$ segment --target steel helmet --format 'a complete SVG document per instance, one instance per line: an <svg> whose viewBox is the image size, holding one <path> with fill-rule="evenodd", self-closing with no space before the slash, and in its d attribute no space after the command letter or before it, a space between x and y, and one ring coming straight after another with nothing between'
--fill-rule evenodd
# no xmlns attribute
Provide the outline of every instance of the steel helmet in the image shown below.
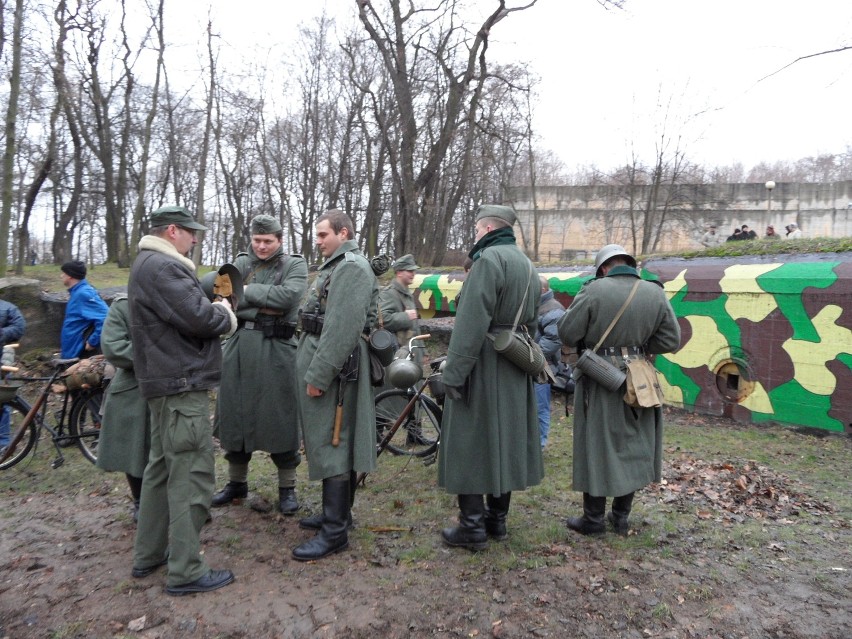
<svg viewBox="0 0 852 639"><path fill-rule="evenodd" d="M596 276L601 277L601 267L610 259L617 256L623 257L634 269L637 265L635 258L628 253L622 246L615 244L611 244L603 247L597 252L595 262Z"/></svg>
<svg viewBox="0 0 852 639"><path fill-rule="evenodd" d="M213 302L214 296L214 282L217 275L217 271L212 271L207 273L200 278L200 282L202 289L209 300Z"/></svg>
<svg viewBox="0 0 852 639"><path fill-rule="evenodd" d="M407 359L394 359L387 368L387 373L388 381L396 388L406 389L416 384L422 378L423 372L420 366L414 361Z"/></svg>

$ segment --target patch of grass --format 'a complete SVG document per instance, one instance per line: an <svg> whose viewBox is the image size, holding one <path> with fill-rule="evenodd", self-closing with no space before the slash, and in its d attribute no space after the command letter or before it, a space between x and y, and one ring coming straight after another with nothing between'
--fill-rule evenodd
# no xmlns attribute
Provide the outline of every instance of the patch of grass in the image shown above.
<svg viewBox="0 0 852 639"><path fill-rule="evenodd" d="M664 602L660 602L653 608L652 612L652 616L657 619L667 620L673 618L673 614L669 605Z"/></svg>
<svg viewBox="0 0 852 639"><path fill-rule="evenodd" d="M64 625L59 628L50 631L49 635L50 639L65 639L88 635L85 622L81 621L76 621Z"/></svg>

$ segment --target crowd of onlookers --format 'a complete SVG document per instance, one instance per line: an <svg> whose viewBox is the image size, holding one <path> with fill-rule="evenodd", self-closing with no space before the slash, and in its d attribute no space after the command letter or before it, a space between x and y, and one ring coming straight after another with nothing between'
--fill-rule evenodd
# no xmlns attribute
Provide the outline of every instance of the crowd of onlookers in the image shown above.
<svg viewBox="0 0 852 639"><path fill-rule="evenodd" d="M776 232L773 225L768 225L764 236L761 239L754 230L750 229L748 225L744 224L740 227L735 227L732 234L723 240L722 235L717 234L717 224L710 224L707 230L699 241L702 245L709 248L721 245L723 242L744 241L759 239L775 240L776 239L798 239L802 237L802 232L796 223L791 223L785 226L786 234L783 236Z"/></svg>

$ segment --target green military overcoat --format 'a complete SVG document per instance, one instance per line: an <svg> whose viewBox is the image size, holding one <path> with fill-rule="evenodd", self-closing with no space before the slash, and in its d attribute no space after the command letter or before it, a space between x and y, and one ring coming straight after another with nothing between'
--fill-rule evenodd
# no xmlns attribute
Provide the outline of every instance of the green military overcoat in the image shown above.
<svg viewBox="0 0 852 639"><path fill-rule="evenodd" d="M573 489L596 496L623 496L660 479L663 438L662 408L632 408L623 402L624 384L617 392L608 391L585 375L577 381L575 391L573 441ZM559 338L568 346L594 348L626 299L638 277L636 270L627 266L617 266L605 277L590 281L583 287L558 323ZM680 329L673 310L662 289L657 283L642 281L631 303L601 346L643 346L648 354L668 353L677 349L680 341Z"/></svg>
<svg viewBox="0 0 852 639"><path fill-rule="evenodd" d="M374 471L376 460L376 431L374 402L369 372L368 345L362 334L365 328L373 325L377 311L378 283L369 263L359 250L354 240L347 240L322 264L302 310L307 313L323 313L324 325L321 335L301 333L297 352L297 375L300 387L298 395L310 480L320 480L351 471L368 472ZM340 386L338 375L348 357L357 346L359 350L360 363L357 381L343 384L343 417L339 446L332 446L332 437ZM308 383L324 391L320 397L309 397L305 389Z"/></svg>
<svg viewBox="0 0 852 639"><path fill-rule="evenodd" d="M102 328L101 345L105 357L116 369L116 373L107 388L102 409L103 413L102 430L99 436L97 466L103 470L122 472L141 479L148 460L150 445L150 415L147 402L140 394L133 368L133 349L130 336L128 301L126 295L114 298Z"/></svg>
<svg viewBox="0 0 852 639"><path fill-rule="evenodd" d="M244 323L275 318L293 325L297 324L299 307L307 287L307 264L301 255L286 255L282 248L266 260L261 260L251 251L239 254L234 263L243 277L244 294L236 312L241 327L224 345L222 373L216 412L216 433L224 450L250 452L261 450L273 453L296 451L300 446L297 394L305 389L297 380L295 361L297 342L295 338L264 337L263 331L246 329ZM277 315L260 314L259 309L270 311Z"/></svg>
<svg viewBox="0 0 852 639"><path fill-rule="evenodd" d="M447 397L443 415L441 445L439 449L439 484L452 494L501 494L539 484L543 474L536 401L532 379L522 370L497 353L487 335L490 327L511 326L526 292L520 321L534 336L541 283L529 260L514 243L483 248L466 278L449 345L443 380L448 386L465 387L469 398L456 400Z"/></svg>
<svg viewBox="0 0 852 639"><path fill-rule="evenodd" d="M379 295L379 307L381 311L380 316L383 328L395 333L399 346L406 346L411 337L420 334L419 321L410 319L407 314L406 310L416 310L416 303L411 291L394 277L391 283L382 289Z"/></svg>

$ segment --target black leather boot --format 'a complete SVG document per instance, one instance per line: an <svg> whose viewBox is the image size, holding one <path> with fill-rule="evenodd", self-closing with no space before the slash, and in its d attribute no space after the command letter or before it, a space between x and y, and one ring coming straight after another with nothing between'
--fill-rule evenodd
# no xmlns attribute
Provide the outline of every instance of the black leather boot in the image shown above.
<svg viewBox="0 0 852 639"><path fill-rule="evenodd" d="M459 527L445 528L442 532L442 537L445 544L454 547L462 547L472 551L479 551L487 548L487 538L485 526L485 510L482 495L458 495L458 502L460 511L459 518Z"/></svg>
<svg viewBox="0 0 852 639"><path fill-rule="evenodd" d="M224 488L213 496L211 503L212 507L219 507L230 503L236 500L240 500L246 498L248 494L247 482L237 482L229 481Z"/></svg>
<svg viewBox="0 0 852 639"><path fill-rule="evenodd" d="M357 487L357 474L354 470L350 472L350 511L348 516L347 531L355 528L351 509L354 504ZM305 529L318 531L322 528L323 513L316 514L299 520L299 527Z"/></svg>
<svg viewBox="0 0 852 639"><path fill-rule="evenodd" d="M505 540L508 536L506 521L510 503L511 496L511 492L507 492L497 497L493 495L486 495L485 528L487 536L497 541Z"/></svg>
<svg viewBox="0 0 852 639"><path fill-rule="evenodd" d="M596 497L592 496L587 493L583 493L583 509L584 513L582 517L569 517L566 521L567 527L575 531L585 535L595 535L604 533L606 529L604 518L606 507L606 497Z"/></svg>
<svg viewBox="0 0 852 639"><path fill-rule="evenodd" d="M295 488L291 487L286 488L282 487L279 487L279 502L278 509L281 514L288 516L294 515L300 508L295 492Z"/></svg>
<svg viewBox="0 0 852 639"><path fill-rule="evenodd" d="M629 525L628 518L632 508L632 504L635 493L632 492L626 495L614 498L612 502L611 512L607 514L607 518L612 525L616 534L626 536L629 531Z"/></svg>
<svg viewBox="0 0 852 639"><path fill-rule="evenodd" d="M126 474L127 479L133 501L133 506L132 517L134 522L138 524L138 516L141 497L142 481L142 477L136 477L130 474Z"/></svg>
<svg viewBox="0 0 852 639"><path fill-rule="evenodd" d="M292 552L292 557L299 561L307 561L319 559L348 548L347 526L350 513L350 480L349 475L323 479L323 512L322 523L319 533L314 537L296 547Z"/></svg>

